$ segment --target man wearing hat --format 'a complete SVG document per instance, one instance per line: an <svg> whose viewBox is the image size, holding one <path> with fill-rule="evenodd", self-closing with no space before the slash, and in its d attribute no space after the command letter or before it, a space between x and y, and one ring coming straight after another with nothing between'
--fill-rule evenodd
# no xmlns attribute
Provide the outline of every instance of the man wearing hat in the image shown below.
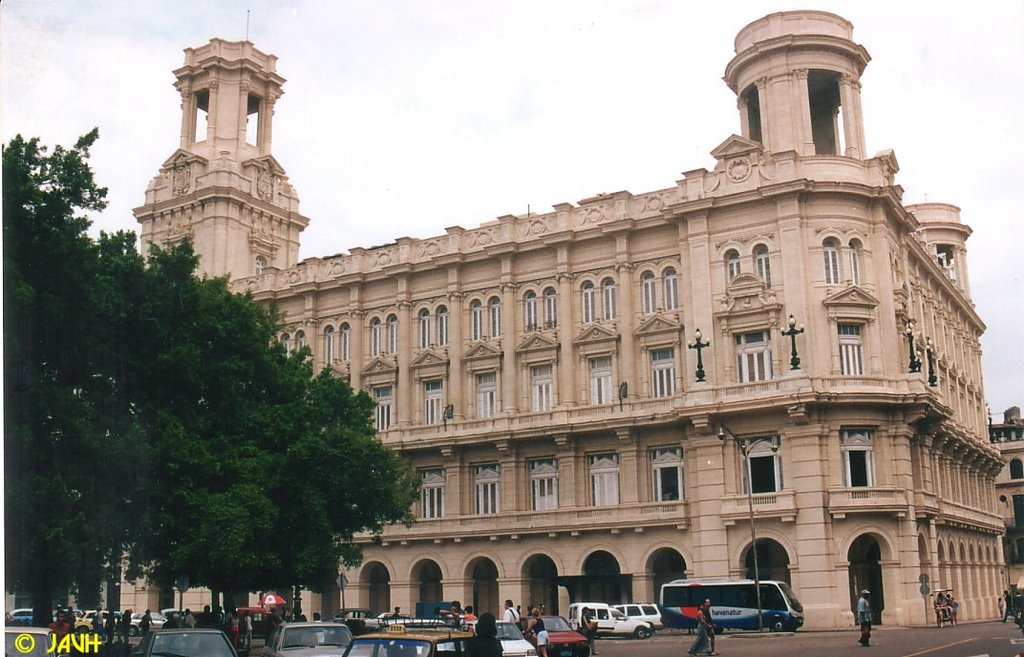
<svg viewBox="0 0 1024 657"><path fill-rule="evenodd" d="M872 619L872 611L869 600L870 591L866 589L861 591L861 595L858 601L857 608L857 620L861 630L861 637L859 641L862 647L870 647L870 642Z"/></svg>

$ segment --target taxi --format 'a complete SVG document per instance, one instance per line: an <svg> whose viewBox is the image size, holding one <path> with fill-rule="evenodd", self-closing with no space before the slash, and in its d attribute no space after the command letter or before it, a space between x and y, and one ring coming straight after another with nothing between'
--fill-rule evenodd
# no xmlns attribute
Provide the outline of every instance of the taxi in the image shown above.
<svg viewBox="0 0 1024 657"><path fill-rule="evenodd" d="M464 657L467 653L467 641L473 637L473 633L442 626L417 627L415 621L404 624L389 625L384 631L365 634L354 638L345 653L345 657Z"/></svg>

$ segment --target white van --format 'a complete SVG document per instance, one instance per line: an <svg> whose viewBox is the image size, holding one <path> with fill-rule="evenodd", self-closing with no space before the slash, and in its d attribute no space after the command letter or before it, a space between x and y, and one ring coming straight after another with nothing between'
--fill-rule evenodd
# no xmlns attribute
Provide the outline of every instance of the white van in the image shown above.
<svg viewBox="0 0 1024 657"><path fill-rule="evenodd" d="M654 632L653 624L642 620L629 618L625 614L606 603L596 602L577 602L569 605L568 618L571 627L576 630L580 630L580 618L583 608L588 608L592 616L598 623L597 636L611 636L630 637L638 639L645 639L651 637Z"/></svg>
<svg viewBox="0 0 1024 657"><path fill-rule="evenodd" d="M622 604L611 605L613 608L623 612L626 616L630 618L649 622L656 631L663 629L661 614L656 604L650 603L626 603Z"/></svg>

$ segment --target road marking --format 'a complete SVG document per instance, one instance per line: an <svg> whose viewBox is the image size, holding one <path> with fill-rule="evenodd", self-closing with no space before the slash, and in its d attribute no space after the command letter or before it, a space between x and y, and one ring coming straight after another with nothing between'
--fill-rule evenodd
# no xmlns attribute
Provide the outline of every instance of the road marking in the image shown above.
<svg viewBox="0 0 1024 657"><path fill-rule="evenodd" d="M976 639L973 638L969 638L967 639L935 647L902 656L904 657L915 657L954 646L967 643Z"/></svg>

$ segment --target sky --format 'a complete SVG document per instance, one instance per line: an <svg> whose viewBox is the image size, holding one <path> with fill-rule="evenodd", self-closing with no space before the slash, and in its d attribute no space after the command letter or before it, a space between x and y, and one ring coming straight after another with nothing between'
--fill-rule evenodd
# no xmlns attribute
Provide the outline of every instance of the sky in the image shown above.
<svg viewBox="0 0 1024 657"><path fill-rule="evenodd" d="M4 0L0 9L0 135L5 143L17 133L68 146L95 126L101 132L91 160L99 184L109 187L108 208L94 217L94 231L138 228L130 209L142 205L147 184L179 144L180 100L171 71L183 64L183 48L201 46L214 37L252 40L259 50L279 56L278 71L287 81L274 113L273 152L297 190L310 225L303 234L301 257L323 256L391 242L399 236L430 237L451 226L473 227L503 215L550 211L552 205L622 190L638 193L673 186L686 170L715 166L709 152L740 128L734 96L722 80L738 30L775 10L816 9L838 13L854 23L854 37L873 57L861 79L867 153L895 150L906 204L930 201L956 204L974 232L967 244L972 297L987 329L982 339L986 399L997 423L1008 406L1024 404L1024 355L1016 332L1024 313L1024 283L1015 227L1024 215L1024 0L806 1L798 4L745 0L711 4L686 0L364 0L221 0L191 3L142 0Z"/></svg>

